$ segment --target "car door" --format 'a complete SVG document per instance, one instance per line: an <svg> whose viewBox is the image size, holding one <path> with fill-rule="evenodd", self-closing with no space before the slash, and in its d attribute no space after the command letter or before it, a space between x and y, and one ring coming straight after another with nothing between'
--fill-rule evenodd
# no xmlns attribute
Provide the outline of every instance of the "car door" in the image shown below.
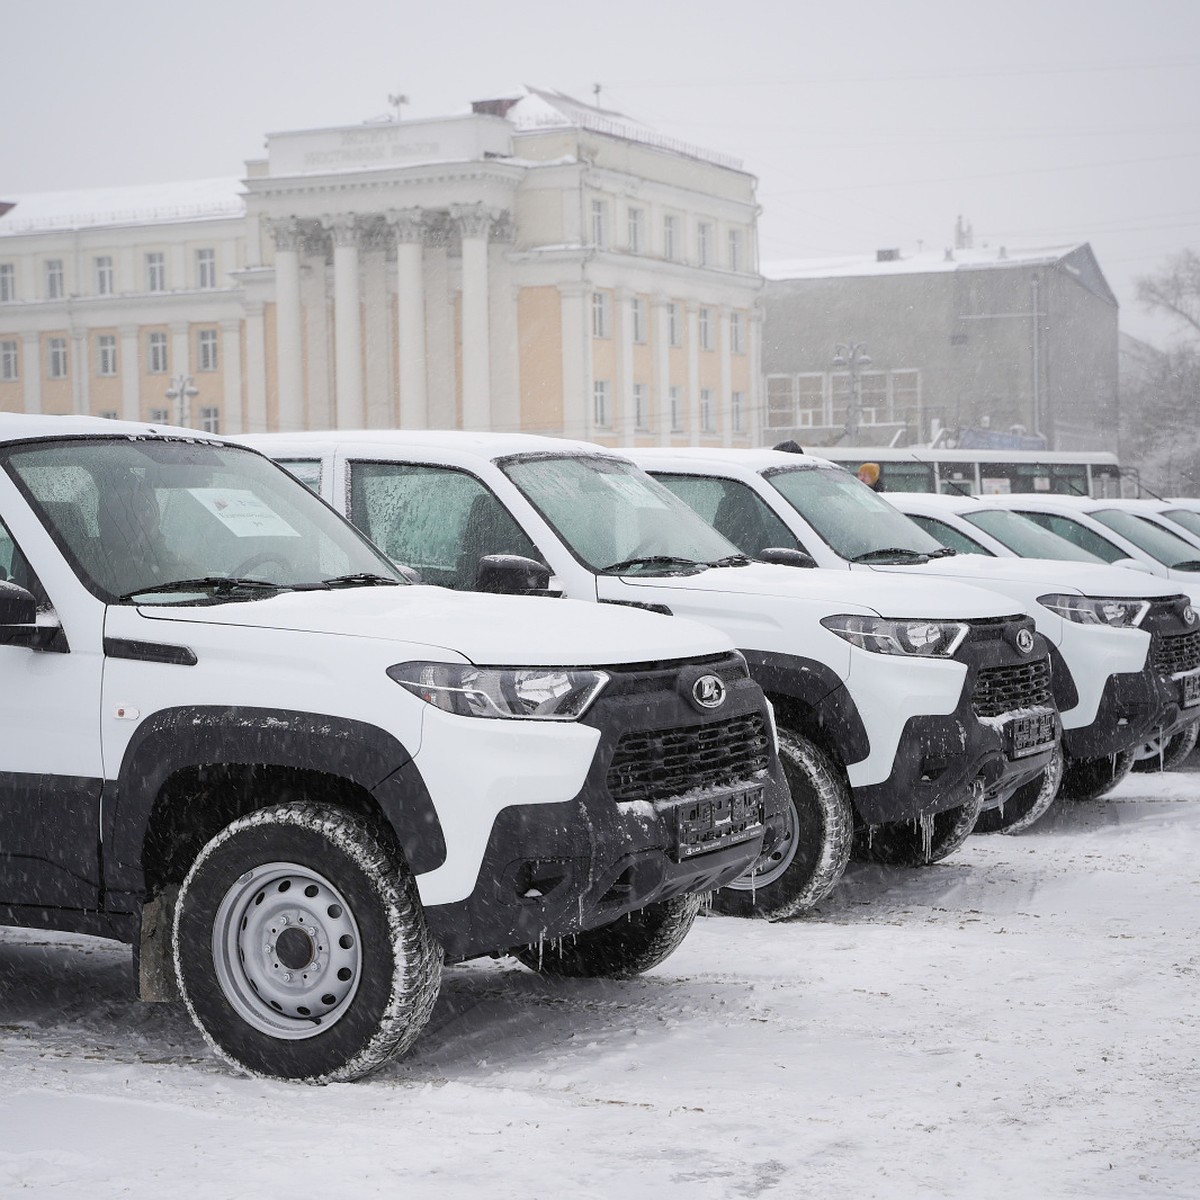
<svg viewBox="0 0 1200 1200"><path fill-rule="evenodd" d="M36 650L16 645L0 645L0 904L96 909L100 900L99 839L100 803L103 784L99 709L102 662L100 638L102 606L97 603L94 623L86 618L63 622L63 633L49 649ZM39 623L60 621L55 602L70 585L56 573L51 541L41 526L31 532L29 558L0 512L0 571L6 579L33 592L39 603Z"/></svg>

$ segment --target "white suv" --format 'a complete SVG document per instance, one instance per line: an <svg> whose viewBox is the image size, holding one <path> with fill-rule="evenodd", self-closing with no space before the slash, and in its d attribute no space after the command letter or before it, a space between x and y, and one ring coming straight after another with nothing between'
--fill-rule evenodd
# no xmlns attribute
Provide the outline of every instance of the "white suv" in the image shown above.
<svg viewBox="0 0 1200 1200"><path fill-rule="evenodd" d="M248 440L297 473L343 511L392 558L416 568L427 581L461 589L552 587L570 597L702 619L732 636L775 707L784 764L793 798L793 823L785 840L769 848L754 874L719 892L714 902L722 912L781 917L808 907L829 893L852 852L876 861L920 866L950 853L968 835L986 798L1001 799L1042 774L1056 752L1059 725L1050 694L1048 651L1029 620L996 594L935 581L856 579L751 561L629 460L591 444L535 436L438 432L373 431L262 436ZM489 558L500 552L514 557L502 578Z"/></svg>
<svg viewBox="0 0 1200 1200"><path fill-rule="evenodd" d="M143 998L182 998L217 1053L251 1073L321 1082L358 1077L405 1049L424 1026L438 990L442 960L508 952L545 974L629 976L662 961L686 934L702 895L747 872L761 855L764 833L781 828L788 803L763 695L727 636L694 623L545 599L466 595L410 585L368 540L262 455L202 435L92 419L0 416L0 802L0 923L93 933L134 944Z"/></svg>
<svg viewBox="0 0 1200 1200"><path fill-rule="evenodd" d="M821 567L957 583L967 582L995 590L1033 618L1051 646L1055 698L1062 717L1065 760L1061 790L1064 795L1082 800L1107 792L1130 767L1135 749L1157 735L1167 740L1200 719L1200 628L1189 597L1166 581L1093 562L1052 562L954 553L841 467L815 456L771 450L679 450L635 450L631 456L750 555L778 545L803 550ZM980 828L1016 830L1032 824L1056 795L1048 777L1043 788L1029 790L981 819Z"/></svg>

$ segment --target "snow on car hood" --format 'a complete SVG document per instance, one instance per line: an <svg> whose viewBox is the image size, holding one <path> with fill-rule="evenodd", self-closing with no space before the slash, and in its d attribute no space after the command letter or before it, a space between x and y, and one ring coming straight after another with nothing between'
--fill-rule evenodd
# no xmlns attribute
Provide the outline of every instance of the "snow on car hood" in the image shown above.
<svg viewBox="0 0 1200 1200"><path fill-rule="evenodd" d="M984 587L1001 587L1005 584L1026 584L1040 589L1094 596L1143 599L1179 594L1181 589L1170 582L1109 565L1042 559L1010 558L991 558L976 554L962 554L914 565L892 564L870 566L869 571L890 574L905 574L909 579L917 575L951 579Z"/></svg>
<svg viewBox="0 0 1200 1200"><path fill-rule="evenodd" d="M709 569L690 576L627 575L621 577L622 584L664 591L682 591L692 593L712 593L716 606L718 596L738 595L816 601L826 604L830 613L853 607L870 610L881 616L918 616L934 619L981 619L1012 615L1019 607L981 588L937 579L888 575L886 582L870 573L846 573L759 563L744 566Z"/></svg>
<svg viewBox="0 0 1200 1200"><path fill-rule="evenodd" d="M425 645L451 651L481 665L598 665L694 657L730 651L734 646L727 636L702 624L633 609L606 607L569 600L460 593L430 586L402 586L320 591L285 592L271 598L207 606L141 606L139 612L147 619L277 629L317 634L350 636Z"/></svg>

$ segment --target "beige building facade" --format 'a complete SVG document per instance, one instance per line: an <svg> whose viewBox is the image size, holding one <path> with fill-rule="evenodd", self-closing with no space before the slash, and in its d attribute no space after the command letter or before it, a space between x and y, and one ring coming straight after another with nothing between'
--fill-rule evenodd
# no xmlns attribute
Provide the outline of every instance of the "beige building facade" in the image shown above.
<svg viewBox="0 0 1200 1200"><path fill-rule="evenodd" d="M760 328L755 182L735 161L660 136L638 123L551 92L527 91L478 103L464 116L268 134L266 157L248 164L243 179L24 197L0 206L0 410L98 415L187 423L221 433L333 428L456 428L542 432L620 444L754 444L761 432Z"/></svg>

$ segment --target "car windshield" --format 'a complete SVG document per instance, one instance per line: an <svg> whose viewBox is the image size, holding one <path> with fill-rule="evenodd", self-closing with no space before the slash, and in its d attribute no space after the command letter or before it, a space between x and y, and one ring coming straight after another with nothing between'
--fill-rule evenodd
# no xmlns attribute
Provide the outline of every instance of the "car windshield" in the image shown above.
<svg viewBox="0 0 1200 1200"><path fill-rule="evenodd" d="M1104 560L1015 512L997 509L964 513L964 519L992 536L1020 557L1089 562L1093 564Z"/></svg>
<svg viewBox="0 0 1200 1200"><path fill-rule="evenodd" d="M739 549L715 531L672 493L631 463L596 455L538 455L515 458L501 464L506 475L547 520L578 559L595 572L666 574L694 571L739 556Z"/></svg>
<svg viewBox="0 0 1200 1200"><path fill-rule="evenodd" d="M1160 562L1171 568L1200 571L1200 550L1168 531L1133 513L1118 509L1104 509L1091 512L1094 519L1118 533Z"/></svg>
<svg viewBox="0 0 1200 1200"><path fill-rule="evenodd" d="M105 602L184 604L244 601L290 589L403 583L391 563L346 522L285 471L256 453L235 446L179 439L83 438L18 446L8 450L3 461L86 585Z"/></svg>
<svg viewBox="0 0 1200 1200"><path fill-rule="evenodd" d="M778 469L766 473L766 478L830 547L843 559L901 562L947 552L945 547L884 499L845 470L815 467Z"/></svg>

